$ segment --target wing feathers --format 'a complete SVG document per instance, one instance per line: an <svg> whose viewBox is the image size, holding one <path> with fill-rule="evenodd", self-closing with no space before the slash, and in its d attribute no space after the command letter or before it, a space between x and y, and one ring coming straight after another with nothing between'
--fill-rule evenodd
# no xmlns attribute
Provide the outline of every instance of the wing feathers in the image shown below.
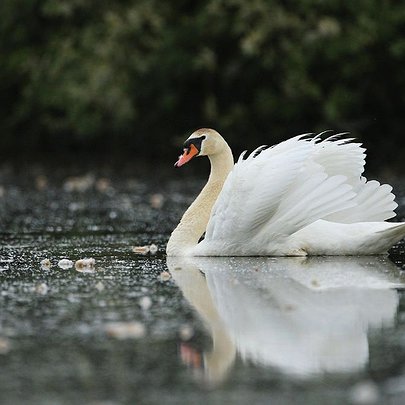
<svg viewBox="0 0 405 405"><path fill-rule="evenodd" d="M344 223L371 221L382 221L395 215L393 211L397 207L390 185L381 185L376 181L367 182L363 175L365 159L365 150L360 143L351 142L352 138L344 138L345 134L333 135L323 140L322 133L316 136L309 134L300 135L269 148L261 146L248 155L246 151L241 154L233 170L229 175L214 207L206 231L205 241L232 244L242 244L255 238L262 238L262 243L275 243L278 238L283 238L320 219Z"/></svg>

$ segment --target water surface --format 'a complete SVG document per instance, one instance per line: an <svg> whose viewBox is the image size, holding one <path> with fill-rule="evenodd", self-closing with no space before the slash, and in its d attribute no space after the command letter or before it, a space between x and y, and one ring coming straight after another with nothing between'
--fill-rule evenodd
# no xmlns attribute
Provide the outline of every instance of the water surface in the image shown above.
<svg viewBox="0 0 405 405"><path fill-rule="evenodd" d="M405 247L403 243L393 249L389 258L220 258L166 259L164 246L173 227L202 183L194 180L152 181L90 174L75 178L33 172L27 176L1 175L0 220L0 309L0 402L6 404L37 404L216 403L220 404L271 403L362 403L402 403L405 399L405 296L403 292L405 261ZM89 257L96 259L96 267L85 272L57 267L59 260L66 258L74 261ZM134 254L132 247L152 244L159 246L156 254ZM41 261L47 258L52 262L50 268L41 268Z"/></svg>

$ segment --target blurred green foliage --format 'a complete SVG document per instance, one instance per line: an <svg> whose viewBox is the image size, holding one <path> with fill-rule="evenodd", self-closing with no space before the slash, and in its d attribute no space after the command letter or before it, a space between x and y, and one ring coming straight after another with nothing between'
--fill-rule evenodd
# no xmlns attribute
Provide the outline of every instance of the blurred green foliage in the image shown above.
<svg viewBox="0 0 405 405"><path fill-rule="evenodd" d="M200 126L211 126L219 130L236 149L275 142L298 133L329 129L350 131L389 159L398 156L398 147L404 152L403 132L405 118L405 2L385 0L176 0L131 0L111 1L89 0L2 0L0 7L0 145L3 152L22 149L63 150L67 148L86 148L97 151L130 151L145 156L163 156L190 131Z"/></svg>

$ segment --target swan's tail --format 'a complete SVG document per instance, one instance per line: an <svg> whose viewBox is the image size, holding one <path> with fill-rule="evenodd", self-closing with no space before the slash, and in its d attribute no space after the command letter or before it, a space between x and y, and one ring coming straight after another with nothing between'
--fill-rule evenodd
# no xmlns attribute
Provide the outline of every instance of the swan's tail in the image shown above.
<svg viewBox="0 0 405 405"><path fill-rule="evenodd" d="M303 249L308 255L372 255L385 254L396 243L405 237L405 223L375 222L367 222L347 224L329 222L321 220L314 223L299 231L292 235L290 241L292 247L298 247Z"/></svg>
<svg viewBox="0 0 405 405"><path fill-rule="evenodd" d="M381 243L385 244L385 249L382 250L387 250L395 244L405 238L405 223L386 223L391 225L389 228L375 232L379 235Z"/></svg>

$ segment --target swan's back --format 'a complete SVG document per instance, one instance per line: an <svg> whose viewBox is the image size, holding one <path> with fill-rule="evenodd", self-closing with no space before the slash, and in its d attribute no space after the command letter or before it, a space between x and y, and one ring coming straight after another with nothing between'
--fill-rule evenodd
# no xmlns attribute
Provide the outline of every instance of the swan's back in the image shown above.
<svg viewBox="0 0 405 405"><path fill-rule="evenodd" d="M194 250L193 255L269 255L306 254L305 247L298 245L292 236L297 232L319 221L327 221L333 238L333 224L354 224L368 222L372 223L384 221L395 216L394 210L397 206L389 185L381 185L376 181L367 182L363 175L365 160L365 149L358 143L339 135L322 140L320 136L301 135L267 149L260 147L245 158L245 152L240 157L229 175L213 208L204 239ZM340 252L330 254L346 254Z"/></svg>

